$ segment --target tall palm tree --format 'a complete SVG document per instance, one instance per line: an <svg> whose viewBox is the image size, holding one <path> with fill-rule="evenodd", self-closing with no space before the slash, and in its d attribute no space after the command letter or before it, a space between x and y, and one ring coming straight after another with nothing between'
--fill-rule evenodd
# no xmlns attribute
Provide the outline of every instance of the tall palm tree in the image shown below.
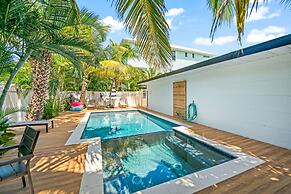
<svg viewBox="0 0 291 194"><path fill-rule="evenodd" d="M84 49L91 50L90 43L80 39L62 36L57 32L69 23L74 24L78 22L79 20L78 14L79 10L74 0L65 0L61 1L57 0L6 0L1 2L0 23L0 44L5 53L13 57L15 64L5 85L0 98L0 109L3 107L4 101L11 84L14 78L18 72L31 55L35 55L42 50L46 50L57 51L73 61L78 62L79 60L75 58L76 54L75 49L67 50L63 48L69 45L73 47L78 45L83 47ZM83 55L80 51L78 54ZM1 58L1 64L2 62L2 57Z"/></svg>
<svg viewBox="0 0 291 194"><path fill-rule="evenodd" d="M111 43L109 44L105 50L105 54L106 60L101 61L101 68L99 68L97 74L111 79L113 83L111 84L119 88L121 81L127 79L128 75L128 67L127 63L129 59L136 58L138 57L136 49L127 41L123 41L119 44L116 43L111 40Z"/></svg>
<svg viewBox="0 0 291 194"><path fill-rule="evenodd" d="M26 117L27 120L37 120L41 119L43 114L44 108L45 99L46 99L48 92L49 81L50 75L50 69L52 53L45 50L42 50L39 55L39 59L33 58L35 59L30 60L30 62L32 69L32 84L33 94L30 103L28 111Z"/></svg>
<svg viewBox="0 0 291 194"><path fill-rule="evenodd" d="M52 54L49 49L43 49L40 53L35 59L31 60L31 64L33 69L32 75L33 79L33 93L28 113L26 118L29 120L37 120L42 118L44 107L45 100L48 96L48 92L50 73L50 67L52 58ZM77 23L70 24L66 26L62 29L58 30L58 33L68 37L78 38L83 39L88 41L86 42L91 42L94 50L93 50L81 59L83 62L80 64L75 64L79 70L81 65L85 63L93 63L94 54L96 54L96 49L100 47L100 44L104 39L106 32L106 28L100 23L99 18L92 13L85 9L80 11L80 21ZM79 45L74 45L79 53L84 46ZM68 45L63 49L68 50L72 50L72 46ZM56 50L53 51L63 55L63 53Z"/></svg>
<svg viewBox="0 0 291 194"><path fill-rule="evenodd" d="M96 72L96 67L100 66L99 61L103 59L103 47L102 43L106 40L107 33L109 28L107 27L109 26L104 26L98 16L89 11L85 9L81 9L81 20L80 24L76 30L75 26L72 30L71 28L71 33L77 31L80 36L84 37L89 41L93 43L94 43L95 50L93 54L94 54L92 60L88 61L83 61L81 67L81 71L82 75L81 76L82 82L80 100L84 105L85 101L85 100L87 84L89 77L90 74Z"/></svg>

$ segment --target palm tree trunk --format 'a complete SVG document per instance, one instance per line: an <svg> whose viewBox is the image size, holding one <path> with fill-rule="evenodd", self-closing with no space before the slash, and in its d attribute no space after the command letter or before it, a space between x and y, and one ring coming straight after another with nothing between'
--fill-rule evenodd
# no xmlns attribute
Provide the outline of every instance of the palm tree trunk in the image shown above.
<svg viewBox="0 0 291 194"><path fill-rule="evenodd" d="M42 118L44 109L44 104L48 94L49 81L51 70L51 66L50 68L51 62L52 54L47 51L42 50L39 58L31 60L32 72L32 83L33 93L26 118L28 120L38 120Z"/></svg>
<svg viewBox="0 0 291 194"><path fill-rule="evenodd" d="M19 59L19 60L12 72L11 72L9 77L5 85L0 98L0 110L4 109L3 108L3 107L5 100L6 97L13 80L18 72L24 64L29 57L31 55L32 51L29 51L29 52Z"/></svg>

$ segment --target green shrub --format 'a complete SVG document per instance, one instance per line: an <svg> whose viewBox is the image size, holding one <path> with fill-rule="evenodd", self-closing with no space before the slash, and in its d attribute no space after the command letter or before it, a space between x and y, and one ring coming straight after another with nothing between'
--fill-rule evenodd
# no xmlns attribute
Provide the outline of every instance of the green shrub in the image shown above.
<svg viewBox="0 0 291 194"><path fill-rule="evenodd" d="M23 109L7 108L9 109L1 110L0 111L0 146L8 146L14 144L13 138L15 135L15 134L13 130L8 129L9 125L9 118L7 118L8 115L21 111L25 111L25 109L21 108ZM0 151L0 155L1 155L6 151Z"/></svg>
<svg viewBox="0 0 291 194"><path fill-rule="evenodd" d="M61 100L56 98L50 98L46 100L44 108L43 119L47 119L47 120L55 117L58 116L61 111L62 111Z"/></svg>
<svg viewBox="0 0 291 194"><path fill-rule="evenodd" d="M63 104L62 110L68 111L69 109L70 111L71 105L71 98L64 98L62 101L62 106Z"/></svg>
<svg viewBox="0 0 291 194"><path fill-rule="evenodd" d="M8 123L9 119L5 118L2 118L0 121L0 146L6 146L11 144L12 142L12 140L15 135L15 133L11 130L8 129L9 125Z"/></svg>

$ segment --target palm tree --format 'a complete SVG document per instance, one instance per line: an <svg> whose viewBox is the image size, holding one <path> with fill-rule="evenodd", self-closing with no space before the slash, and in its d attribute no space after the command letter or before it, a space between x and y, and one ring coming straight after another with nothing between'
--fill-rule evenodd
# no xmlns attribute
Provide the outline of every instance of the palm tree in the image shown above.
<svg viewBox="0 0 291 194"><path fill-rule="evenodd" d="M146 79L150 79L157 76L161 74L161 73L156 70L157 69L151 68L146 68L148 69L144 69L143 71L145 75Z"/></svg>
<svg viewBox="0 0 291 194"><path fill-rule="evenodd" d="M42 118L44 107L45 100L47 97L49 85L50 72L50 68L52 57L52 53L48 50L41 50L40 55L35 59L31 60L33 71L32 75L33 79L33 93L27 116L27 120L37 120ZM85 53L88 57L80 59L84 62L79 65L79 63L75 64L80 70L80 65L83 66L84 63L93 63L94 61L92 60L96 51L96 48L100 49L100 44L105 38L106 30L107 28L100 23L99 18L92 13L85 9L80 11L80 21L77 23L70 24L59 30L58 34L59 33L69 37L84 39L88 42L94 42L93 46L94 50L89 53ZM78 52L82 51L83 47L82 45L73 45ZM70 45L66 45L63 49L70 51L73 47ZM57 49L53 51L67 57L63 52L59 52ZM78 53L77 52L75 56L76 58Z"/></svg>
<svg viewBox="0 0 291 194"><path fill-rule="evenodd" d="M128 67L127 63L129 59L135 58L139 57L138 56L134 46L127 41L123 41L119 44L116 43L111 40L110 39L111 42L104 51L105 53L106 60L101 61L101 67L99 68L97 73L99 76L106 77L110 78L112 81L112 85L114 85L118 88L120 87L121 83L122 80L126 80L128 76L130 76L128 73Z"/></svg>
<svg viewBox="0 0 291 194"><path fill-rule="evenodd" d="M101 67L98 69L97 74L102 77L107 77L111 79L112 81L112 85L115 85L117 89L119 88L122 80L125 80L128 75L127 72L127 65L124 64L118 61L112 60L103 60L105 61L101 61Z"/></svg>
<svg viewBox="0 0 291 194"><path fill-rule="evenodd" d="M0 98L0 108L2 108L7 93L14 78L18 72L31 55L36 55L44 50L49 50L61 53L71 60L77 63L79 60L75 57L76 53L74 49L66 51L65 46L82 46L83 49L90 50L92 46L88 42L81 39L66 37L58 33L65 25L71 24L75 24L79 21L78 14L79 11L74 0L65 0L61 1L55 0L9 0L1 2L0 23L1 21L0 30L0 41L1 49L3 49L6 57L8 54L16 62L5 85ZM1 65L0 70L2 67L2 59L5 57L1 57ZM83 55L80 51L78 55Z"/></svg>
<svg viewBox="0 0 291 194"><path fill-rule="evenodd" d="M27 120L38 120L42 118L43 113L44 109L45 99L47 98L49 82L50 74L50 72L52 53L45 50L42 50L40 53L39 59L34 59L30 60L30 62L32 69L32 85L33 93L29 107L26 117Z"/></svg>
<svg viewBox="0 0 291 194"><path fill-rule="evenodd" d="M79 26L83 31L79 34L84 37L89 41L94 43L95 47L94 55L93 56L93 60L89 61L83 61L81 68L82 72L81 78L82 82L80 100L84 105L85 102L86 90L89 78L89 75L95 72L97 67L100 66L99 61L103 59L103 47L102 43L106 40L107 33L109 28L107 27L109 26L104 26L101 22L98 16L92 13L85 9L82 9L81 14L82 21L80 25ZM86 24L89 22L90 25ZM80 31L80 29L77 30Z"/></svg>

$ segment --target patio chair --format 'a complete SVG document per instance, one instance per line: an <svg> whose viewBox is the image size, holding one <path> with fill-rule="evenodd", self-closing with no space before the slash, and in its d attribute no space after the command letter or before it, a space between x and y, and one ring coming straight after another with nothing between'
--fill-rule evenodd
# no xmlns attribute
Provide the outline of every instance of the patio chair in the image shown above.
<svg viewBox="0 0 291 194"><path fill-rule="evenodd" d="M32 128L28 126L26 126L24 133L20 142L20 144L12 146L5 147L1 147L0 150L3 151L14 149L18 148L18 157L2 162L1 160L0 165L0 182L4 181L5 180L13 178L22 177L23 188L24 187L26 187L25 175L29 176L28 177L28 181L30 186L31 193L34 194L34 190L30 171L30 160L34 157L33 152L36 145L37 140L39 136L39 132Z"/></svg>

